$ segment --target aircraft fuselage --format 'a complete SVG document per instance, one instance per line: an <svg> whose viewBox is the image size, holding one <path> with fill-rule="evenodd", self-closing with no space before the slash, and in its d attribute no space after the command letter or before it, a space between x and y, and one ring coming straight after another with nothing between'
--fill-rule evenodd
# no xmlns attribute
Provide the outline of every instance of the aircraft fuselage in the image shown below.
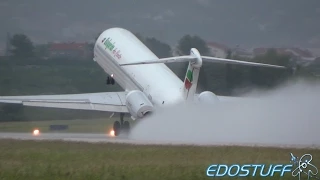
<svg viewBox="0 0 320 180"><path fill-rule="evenodd" d="M120 66L121 63L126 63L137 62L143 60L154 60L159 58L148 48L134 35L130 32L121 28L110 28L112 29L105 30L98 38L95 44L94 51L94 59L103 69L109 75L113 74L113 77L116 81L125 91L138 90L144 92L146 96L152 97L152 102L156 105L175 103L182 100L182 94L183 82L164 64L151 64L127 66Z"/></svg>

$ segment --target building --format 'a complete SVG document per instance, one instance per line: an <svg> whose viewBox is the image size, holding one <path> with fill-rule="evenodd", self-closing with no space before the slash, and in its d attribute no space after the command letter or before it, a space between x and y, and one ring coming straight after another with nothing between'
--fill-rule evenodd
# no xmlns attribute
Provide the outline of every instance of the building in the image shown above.
<svg viewBox="0 0 320 180"><path fill-rule="evenodd" d="M250 59L254 58L254 55L252 50L239 48L235 48L232 52L232 56L240 57L246 59Z"/></svg>
<svg viewBox="0 0 320 180"><path fill-rule="evenodd" d="M313 60L315 59L314 55L308 50L307 49L293 48L271 48L277 51L275 52L279 53L277 54L290 55L291 57L295 57L301 60L305 60L308 61ZM270 48L255 48L253 51L254 55L256 56L265 54Z"/></svg>
<svg viewBox="0 0 320 180"><path fill-rule="evenodd" d="M171 46L171 52L172 56L177 56L181 55L181 52L179 51L178 44L174 44L176 45Z"/></svg>
<svg viewBox="0 0 320 180"><path fill-rule="evenodd" d="M226 58L228 54L228 51L231 49L227 46L219 43L213 42L207 42L207 45L210 51L210 54L215 57L222 58Z"/></svg>
<svg viewBox="0 0 320 180"><path fill-rule="evenodd" d="M316 57L320 57L320 48L308 48L309 51Z"/></svg>
<svg viewBox="0 0 320 180"><path fill-rule="evenodd" d="M71 42L73 43L50 43L49 46L49 57L53 58L56 57L61 57L78 58L85 58L89 57L91 53L90 51L87 43L77 43Z"/></svg>

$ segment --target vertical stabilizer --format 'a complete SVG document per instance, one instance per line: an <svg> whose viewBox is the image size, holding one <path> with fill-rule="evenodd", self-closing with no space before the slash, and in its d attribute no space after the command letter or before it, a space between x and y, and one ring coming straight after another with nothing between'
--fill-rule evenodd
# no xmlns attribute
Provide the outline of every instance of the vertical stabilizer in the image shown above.
<svg viewBox="0 0 320 180"><path fill-rule="evenodd" d="M200 69L201 68L197 68L193 67L192 66L190 61L188 67L184 80L184 86L183 91L185 100L189 101L189 100L193 101L194 96L196 92L198 80Z"/></svg>
<svg viewBox="0 0 320 180"><path fill-rule="evenodd" d="M192 56L196 58L198 60L194 62L193 61L189 61L189 62L186 74L184 80L184 84L183 93L185 100L189 101L193 101L196 91L198 82L199 75L201 66L202 66L202 60L200 54L196 49L192 48L190 54Z"/></svg>

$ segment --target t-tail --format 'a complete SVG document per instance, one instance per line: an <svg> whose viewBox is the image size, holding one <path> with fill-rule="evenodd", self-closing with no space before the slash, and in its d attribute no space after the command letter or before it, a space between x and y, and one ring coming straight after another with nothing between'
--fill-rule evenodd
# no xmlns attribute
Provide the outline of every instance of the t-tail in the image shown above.
<svg viewBox="0 0 320 180"><path fill-rule="evenodd" d="M197 59L197 61L189 61L189 62L186 74L184 80L183 95L185 100L188 101L193 101L196 91L199 77L200 70L202 63L202 59L197 49L193 48L192 48L190 52L190 56L193 57Z"/></svg>
<svg viewBox="0 0 320 180"><path fill-rule="evenodd" d="M185 77L184 82L184 86L183 91L185 100L191 100L196 91L198 80L200 69L193 67L192 68L190 61L188 67Z"/></svg>
<svg viewBox="0 0 320 180"><path fill-rule="evenodd" d="M190 55L173 57L164 58L151 60L146 60L138 62L120 64L120 66L135 65L149 64L162 63L185 62L189 62L188 68L184 79L183 90L184 97L186 101L193 100L196 92L198 81L200 71L202 64L203 61L214 63L219 63L232 64L263 67L275 68L286 69L286 67L282 66L267 64L259 63L244 61L228 59L220 58L205 56L201 56L199 52L196 48L191 48L190 53Z"/></svg>

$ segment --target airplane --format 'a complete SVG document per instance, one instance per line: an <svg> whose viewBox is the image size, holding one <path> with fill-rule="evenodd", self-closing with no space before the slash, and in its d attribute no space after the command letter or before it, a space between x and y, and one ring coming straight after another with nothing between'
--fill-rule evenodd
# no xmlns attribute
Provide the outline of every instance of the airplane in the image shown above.
<svg viewBox="0 0 320 180"><path fill-rule="evenodd" d="M120 92L105 92L78 94L48 95L12 96L0 96L0 103L15 103L30 106L72 109L99 111L106 111L114 113L120 113L120 121L115 121L113 125L113 130L116 137L123 132L127 132L131 129L129 122L123 120L124 114L128 112L133 120L141 119L151 114L156 107L163 106L174 105L181 102L194 102L214 104L220 101L227 101L235 99L237 97L218 96L208 90L196 95L196 91L199 74L203 61L215 63L224 63L255 66L286 69L286 67L274 65L243 61L220 58L206 56L202 56L196 48L191 48L190 55L164 58L159 58L137 38L134 34L127 30L119 27L113 27L102 32L96 41L94 48L94 55L93 59L108 75L107 84L114 84L114 80L125 90ZM173 63L175 62L189 62L185 77L183 81L173 72L167 67L165 63Z"/></svg>

